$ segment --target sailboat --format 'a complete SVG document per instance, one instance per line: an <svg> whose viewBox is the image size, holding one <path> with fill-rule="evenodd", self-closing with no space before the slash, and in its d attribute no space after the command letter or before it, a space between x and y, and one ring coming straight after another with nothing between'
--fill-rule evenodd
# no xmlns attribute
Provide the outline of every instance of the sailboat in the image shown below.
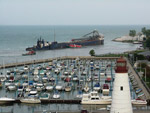
<svg viewBox="0 0 150 113"><path fill-rule="evenodd" d="M60 95L56 89L53 95L54 100L55 99L59 99L60 97Z"/></svg>
<svg viewBox="0 0 150 113"><path fill-rule="evenodd" d="M87 92L88 92L90 88L89 87L87 83L86 84L84 87L84 91Z"/></svg>

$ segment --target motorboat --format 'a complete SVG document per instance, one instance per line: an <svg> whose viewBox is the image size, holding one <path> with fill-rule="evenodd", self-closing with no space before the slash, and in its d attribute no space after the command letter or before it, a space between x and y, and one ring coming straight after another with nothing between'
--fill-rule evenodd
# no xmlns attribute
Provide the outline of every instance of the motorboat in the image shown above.
<svg viewBox="0 0 150 113"><path fill-rule="evenodd" d="M47 91L52 91L54 87L55 86L49 85L47 85L46 88Z"/></svg>
<svg viewBox="0 0 150 113"><path fill-rule="evenodd" d="M112 100L110 97L111 96L106 96L100 97L97 91L93 91L88 94L83 94L82 101L81 99L81 104L90 104L93 105L91 104L103 105L107 105L111 104Z"/></svg>
<svg viewBox="0 0 150 113"><path fill-rule="evenodd" d="M0 104L4 104L11 103L15 101L15 99L7 97L0 97Z"/></svg>
<svg viewBox="0 0 150 113"><path fill-rule="evenodd" d="M53 95L53 99L59 99L60 97L60 95L57 90L56 90L54 94Z"/></svg>
<svg viewBox="0 0 150 113"><path fill-rule="evenodd" d="M39 81L39 76L38 75L34 75L33 79L35 82Z"/></svg>
<svg viewBox="0 0 150 113"><path fill-rule="evenodd" d="M72 79L74 81L78 81L79 80L77 75L74 75Z"/></svg>
<svg viewBox="0 0 150 113"><path fill-rule="evenodd" d="M103 84L103 86L102 91L104 96L105 94L108 95L110 90L110 88L108 84Z"/></svg>
<svg viewBox="0 0 150 113"><path fill-rule="evenodd" d="M37 69L35 69L33 73L34 75L38 75L39 74L39 70Z"/></svg>
<svg viewBox="0 0 150 113"><path fill-rule="evenodd" d="M147 105L147 101L145 100L143 100L139 98L136 99L130 101L133 103L131 104L136 105Z"/></svg>
<svg viewBox="0 0 150 113"><path fill-rule="evenodd" d="M40 100L48 100L50 98L50 94L48 93L42 93L40 96Z"/></svg>
<svg viewBox="0 0 150 113"><path fill-rule="evenodd" d="M42 78L43 83L44 82L47 82L48 80L47 74L46 76L45 74Z"/></svg>
<svg viewBox="0 0 150 113"><path fill-rule="evenodd" d="M100 88L100 83L98 81L94 86L94 88L92 88L96 91L99 91L101 87Z"/></svg>
<svg viewBox="0 0 150 113"><path fill-rule="evenodd" d="M55 90L62 90L63 87L61 83L57 84L55 88L57 89Z"/></svg>
<svg viewBox="0 0 150 113"><path fill-rule="evenodd" d="M41 100L37 98L33 97L29 97L25 98L21 98L20 100L23 104L24 103L36 104L41 103Z"/></svg>
<svg viewBox="0 0 150 113"><path fill-rule="evenodd" d="M13 84L9 86L6 88L10 91L15 91L16 89L16 88L15 84Z"/></svg>
<svg viewBox="0 0 150 113"><path fill-rule="evenodd" d="M17 91L20 92L22 92L24 88L22 85L20 86L19 86Z"/></svg>
<svg viewBox="0 0 150 113"><path fill-rule="evenodd" d="M68 92L72 91L70 90L72 89L70 84L68 83L65 87L65 91Z"/></svg>

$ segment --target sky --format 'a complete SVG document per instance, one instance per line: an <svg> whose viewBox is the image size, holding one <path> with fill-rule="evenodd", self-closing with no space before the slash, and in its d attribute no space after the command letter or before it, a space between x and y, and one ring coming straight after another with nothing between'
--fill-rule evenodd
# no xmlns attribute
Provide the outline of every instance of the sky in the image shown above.
<svg viewBox="0 0 150 113"><path fill-rule="evenodd" d="M150 25L150 0L0 0L0 25Z"/></svg>

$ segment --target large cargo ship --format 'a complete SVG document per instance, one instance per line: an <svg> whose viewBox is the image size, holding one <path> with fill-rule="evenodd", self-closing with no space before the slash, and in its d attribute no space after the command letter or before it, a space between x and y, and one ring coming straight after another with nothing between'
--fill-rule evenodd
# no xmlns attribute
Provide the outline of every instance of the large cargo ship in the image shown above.
<svg viewBox="0 0 150 113"><path fill-rule="evenodd" d="M73 46L71 45L78 45L73 47L83 46L81 47L85 46L98 45L103 45L104 43L104 35L100 34L99 33L97 30L95 30L93 31L92 32L85 35L80 38L76 39L73 39L69 42L62 42L58 43L57 41L51 42L44 41L44 40L40 38L40 39L37 40L37 45L34 45L36 46L26 48L27 51L32 50L36 51L39 50L51 50L58 49L69 48Z"/></svg>

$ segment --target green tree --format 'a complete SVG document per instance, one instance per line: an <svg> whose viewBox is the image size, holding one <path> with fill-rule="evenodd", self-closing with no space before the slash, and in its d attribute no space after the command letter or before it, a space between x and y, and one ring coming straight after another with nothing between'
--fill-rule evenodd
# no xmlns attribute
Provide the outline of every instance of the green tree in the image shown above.
<svg viewBox="0 0 150 113"><path fill-rule="evenodd" d="M149 38L150 38L150 29L147 29L146 32L146 37Z"/></svg>
<svg viewBox="0 0 150 113"><path fill-rule="evenodd" d="M147 37L146 43L146 47L150 49L150 36L148 39Z"/></svg>
<svg viewBox="0 0 150 113"><path fill-rule="evenodd" d="M130 30L129 35L130 36L134 37L136 35L136 31L134 30Z"/></svg>
<svg viewBox="0 0 150 113"><path fill-rule="evenodd" d="M89 53L91 56L95 56L95 52L92 48L92 51L91 49Z"/></svg>
<svg viewBox="0 0 150 113"><path fill-rule="evenodd" d="M141 32L145 35L146 35L146 28L144 28L146 27L142 28Z"/></svg>

